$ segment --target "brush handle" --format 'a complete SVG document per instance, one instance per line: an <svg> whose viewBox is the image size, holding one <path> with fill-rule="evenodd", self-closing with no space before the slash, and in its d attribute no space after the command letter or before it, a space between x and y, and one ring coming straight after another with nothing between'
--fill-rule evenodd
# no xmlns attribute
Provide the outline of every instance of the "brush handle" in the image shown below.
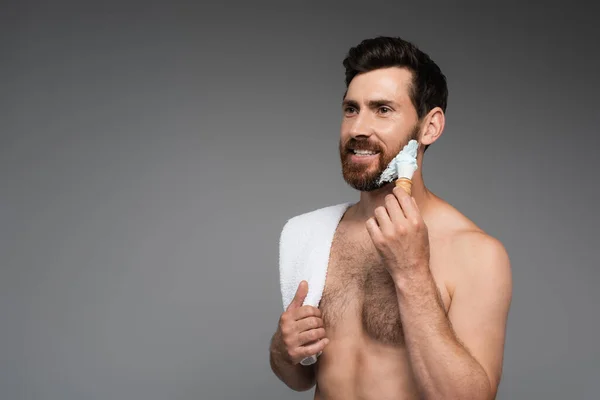
<svg viewBox="0 0 600 400"><path fill-rule="evenodd" d="M412 180L411 180L407 178L400 178L395 181L395 185L402 187L409 195L413 194L411 192L412 184Z"/></svg>

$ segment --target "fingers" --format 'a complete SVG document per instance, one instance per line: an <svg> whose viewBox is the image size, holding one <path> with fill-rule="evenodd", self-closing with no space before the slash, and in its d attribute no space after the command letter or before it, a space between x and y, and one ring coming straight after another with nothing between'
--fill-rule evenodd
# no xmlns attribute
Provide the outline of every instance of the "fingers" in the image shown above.
<svg viewBox="0 0 600 400"><path fill-rule="evenodd" d="M321 310L312 306L306 305L299 308L291 310L290 313L293 321L298 321L305 318L310 317L316 317L321 318L322 314Z"/></svg>
<svg viewBox="0 0 600 400"><path fill-rule="evenodd" d="M424 223L421 216L420 211L413 197L408 194L403 188L398 186L393 189L393 194L387 195L384 200L384 205L376 208L372 217L367 220L366 225L367 230L375 244L384 245L387 239L405 235L409 232L422 230Z"/></svg>
<svg viewBox="0 0 600 400"><path fill-rule="evenodd" d="M298 352L300 356L300 360L307 357L318 354L320 352L326 347L329 342L329 338L324 338L315 343L314 343L298 348Z"/></svg>
<svg viewBox="0 0 600 400"><path fill-rule="evenodd" d="M386 232L393 229L393 225L387 210L386 207L381 206L374 209L374 218L382 232Z"/></svg>
<svg viewBox="0 0 600 400"><path fill-rule="evenodd" d="M303 307L284 312L280 317L279 328L284 336L289 337L296 337L303 332L324 327L324 323L321 311L315 307L309 306L303 306Z"/></svg>
<svg viewBox="0 0 600 400"><path fill-rule="evenodd" d="M366 225L367 230L374 243L380 243L383 239L383 235L374 217L372 217L367 220Z"/></svg>
<svg viewBox="0 0 600 400"><path fill-rule="evenodd" d="M392 222L393 223L401 223L405 219L405 215L403 210L399 203L399 199L395 195L391 194L390 195L386 195L385 200L385 207Z"/></svg>
<svg viewBox="0 0 600 400"><path fill-rule="evenodd" d="M295 325L298 332L302 332L317 328L323 327L324 326L322 318L311 316L313 317L309 317L296 321Z"/></svg>
<svg viewBox="0 0 600 400"><path fill-rule="evenodd" d="M324 348L329 341L326 337L326 332L323 326L323 321L320 317L312 316L296 321L292 321L288 318L282 318L281 333L282 344L285 351L286 356L293 364L297 364L306 357L316 354ZM310 307L302 307L301 309L293 310L299 312L304 309L311 313Z"/></svg>
<svg viewBox="0 0 600 400"><path fill-rule="evenodd" d="M420 213L420 210L418 206L414 197L411 198L414 206L416 210Z"/></svg>
<svg viewBox="0 0 600 400"><path fill-rule="evenodd" d="M318 329L313 329L303 332L298 335L298 345L301 346L309 345L318 340L325 338L326 333L324 328L316 328Z"/></svg>
<svg viewBox="0 0 600 400"><path fill-rule="evenodd" d="M293 364L298 364L302 360L307 357L315 355L324 350L329 342L329 338L323 338L313 343L309 344L305 346L300 346L296 347L289 351L288 355Z"/></svg>
<svg viewBox="0 0 600 400"><path fill-rule="evenodd" d="M294 297L287 309L287 310L294 309L302 307L304 301L308 293L308 283L304 280L302 281L301 281L298 287Z"/></svg>
<svg viewBox="0 0 600 400"><path fill-rule="evenodd" d="M393 189L393 193L397 200L401 208L402 213L405 218L410 220L416 218L419 214L413 197L412 197L402 188L397 186Z"/></svg>

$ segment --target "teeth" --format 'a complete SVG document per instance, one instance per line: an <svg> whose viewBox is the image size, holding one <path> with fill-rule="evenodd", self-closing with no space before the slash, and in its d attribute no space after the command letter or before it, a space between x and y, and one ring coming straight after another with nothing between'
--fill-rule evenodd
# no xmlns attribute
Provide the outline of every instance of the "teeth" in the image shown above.
<svg viewBox="0 0 600 400"><path fill-rule="evenodd" d="M376 152L363 150L353 150L355 154L360 155L373 155L377 154Z"/></svg>

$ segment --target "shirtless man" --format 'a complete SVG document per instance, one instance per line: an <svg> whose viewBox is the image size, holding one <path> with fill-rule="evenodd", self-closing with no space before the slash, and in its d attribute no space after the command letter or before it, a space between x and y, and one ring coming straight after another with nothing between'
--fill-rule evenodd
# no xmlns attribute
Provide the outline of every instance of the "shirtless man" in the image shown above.
<svg viewBox="0 0 600 400"><path fill-rule="evenodd" d="M294 391L305 391L315 387L314 398L322 400L477 399L495 399L501 377L506 326L512 295L512 282L510 262L503 245L426 187L421 172L425 149L440 137L444 128L447 90L445 77L429 57L411 44L399 38L378 38L366 40L351 50L345 60L347 89L343 99L340 144L340 157L345 181L360 192L360 199L345 212L334 235L324 293L318 308L302 304L308 290L306 281L300 283L293 301L281 316L270 346L270 360L273 373ZM377 179L393 158L412 137L419 141L418 168L413 177L412 196L392 184L377 185ZM321 352L317 362L309 366L300 365L301 359ZM371 150L376 155L357 155L354 150Z"/></svg>

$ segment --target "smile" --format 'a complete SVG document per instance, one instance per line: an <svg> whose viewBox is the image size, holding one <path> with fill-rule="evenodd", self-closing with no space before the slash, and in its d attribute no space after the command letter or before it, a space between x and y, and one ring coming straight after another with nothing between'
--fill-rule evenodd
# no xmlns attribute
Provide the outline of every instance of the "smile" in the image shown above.
<svg viewBox="0 0 600 400"><path fill-rule="evenodd" d="M354 163L369 163L379 158L379 152L360 150L350 150L349 155L350 161Z"/></svg>
<svg viewBox="0 0 600 400"><path fill-rule="evenodd" d="M352 153L359 156L367 156L374 155L378 154L378 152L365 150L352 150Z"/></svg>

